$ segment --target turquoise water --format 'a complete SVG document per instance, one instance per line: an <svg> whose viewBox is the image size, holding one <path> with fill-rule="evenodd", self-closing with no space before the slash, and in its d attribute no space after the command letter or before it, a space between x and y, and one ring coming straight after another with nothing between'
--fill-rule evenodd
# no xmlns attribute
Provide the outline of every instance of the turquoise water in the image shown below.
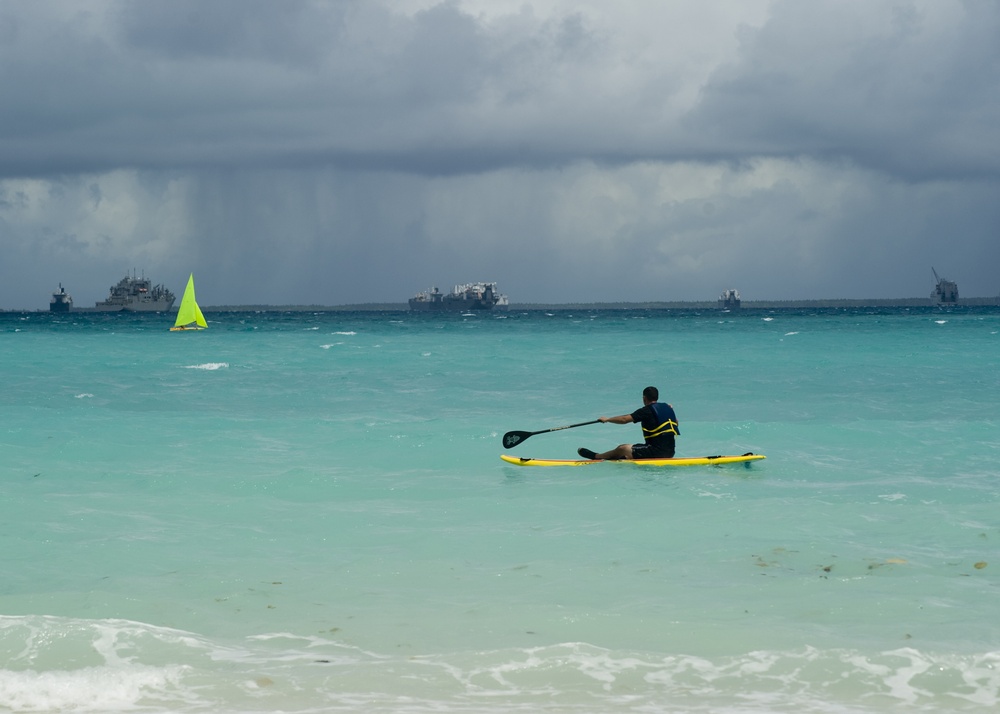
<svg viewBox="0 0 1000 714"><path fill-rule="evenodd" d="M983 712L1000 707L1000 310L930 310L704 313L625 311L432 316L403 313L218 313L204 333L169 333L165 316L1 314L0 466L0 711L287 712ZM522 468L502 463L500 436L511 429L534 431L633 411L646 384L657 385L682 422L678 456L759 452L768 460L738 466L653 470L620 463L573 469ZM599 424L530 437L511 454L571 459L580 445L599 450L639 439L637 426Z"/></svg>

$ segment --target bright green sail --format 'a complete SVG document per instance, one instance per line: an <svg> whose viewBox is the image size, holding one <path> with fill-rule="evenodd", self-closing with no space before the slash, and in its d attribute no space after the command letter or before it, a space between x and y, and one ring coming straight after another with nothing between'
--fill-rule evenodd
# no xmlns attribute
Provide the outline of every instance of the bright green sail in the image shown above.
<svg viewBox="0 0 1000 714"><path fill-rule="evenodd" d="M174 327L170 331L197 329L203 329L207 328L207 323L196 301L193 274L191 274L181 301Z"/></svg>

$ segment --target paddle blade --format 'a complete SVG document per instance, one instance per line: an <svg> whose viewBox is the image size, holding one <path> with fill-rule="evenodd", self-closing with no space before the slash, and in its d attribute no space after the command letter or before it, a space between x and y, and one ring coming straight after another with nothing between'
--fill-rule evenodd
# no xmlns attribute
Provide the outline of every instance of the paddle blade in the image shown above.
<svg viewBox="0 0 1000 714"><path fill-rule="evenodd" d="M510 449L515 447L529 437L533 435L533 432L519 431L511 431L504 434L502 441L504 447Z"/></svg>

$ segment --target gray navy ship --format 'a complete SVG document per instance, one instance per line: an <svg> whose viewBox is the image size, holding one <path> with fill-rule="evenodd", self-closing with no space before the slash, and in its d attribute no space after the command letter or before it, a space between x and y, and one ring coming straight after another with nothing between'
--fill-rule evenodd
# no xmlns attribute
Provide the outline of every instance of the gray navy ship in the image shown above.
<svg viewBox="0 0 1000 714"><path fill-rule="evenodd" d="M94 307L82 308L73 307L73 300L60 283L59 290L53 294L50 304L50 312L165 312L171 309L177 296L161 284L154 284L143 276L139 277L127 275L111 288L107 300L97 302Z"/></svg>
<svg viewBox="0 0 1000 714"><path fill-rule="evenodd" d="M416 311L477 311L504 310L508 308L509 301L506 295L499 293L495 282L479 282L463 284L455 286L452 292L447 294L441 293L436 286L429 291L421 292L409 299L409 309Z"/></svg>

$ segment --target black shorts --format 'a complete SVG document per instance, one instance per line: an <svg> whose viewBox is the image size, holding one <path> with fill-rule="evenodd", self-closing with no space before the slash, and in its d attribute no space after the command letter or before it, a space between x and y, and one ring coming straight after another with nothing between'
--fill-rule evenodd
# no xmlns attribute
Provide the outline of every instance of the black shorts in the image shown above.
<svg viewBox="0 0 1000 714"><path fill-rule="evenodd" d="M653 458L657 459L668 458L673 458L675 452L673 448L665 449L655 449L651 446L645 443L632 445L632 459L648 459Z"/></svg>

